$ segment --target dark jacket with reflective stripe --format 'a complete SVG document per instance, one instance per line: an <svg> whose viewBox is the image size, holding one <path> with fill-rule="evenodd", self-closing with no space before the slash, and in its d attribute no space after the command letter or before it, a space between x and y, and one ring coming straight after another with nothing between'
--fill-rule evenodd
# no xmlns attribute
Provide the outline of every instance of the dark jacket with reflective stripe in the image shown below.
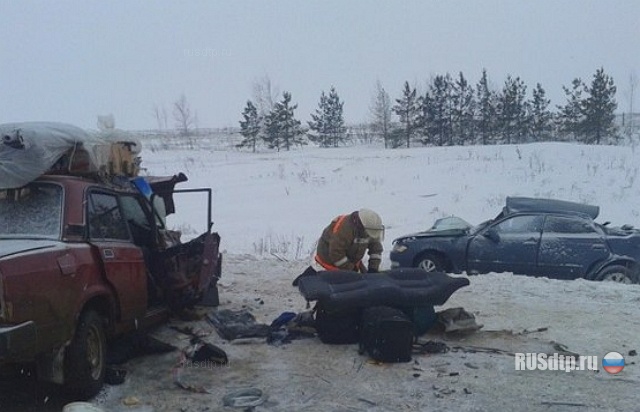
<svg viewBox="0 0 640 412"><path fill-rule="evenodd" d="M321 237L318 242L316 259L326 270L346 270L359 271L356 266L362 259L368 249L369 257L369 270L378 271L381 262L383 247L380 242L369 237L360 223L356 213L337 217L324 229Z"/></svg>

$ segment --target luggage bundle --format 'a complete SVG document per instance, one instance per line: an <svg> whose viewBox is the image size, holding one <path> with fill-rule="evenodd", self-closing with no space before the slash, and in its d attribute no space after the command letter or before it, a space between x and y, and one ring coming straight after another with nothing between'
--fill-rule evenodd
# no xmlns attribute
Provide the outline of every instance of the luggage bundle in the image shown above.
<svg viewBox="0 0 640 412"><path fill-rule="evenodd" d="M420 269L397 269L382 273L360 275L356 273L340 271L332 272L304 273L293 282L308 301L315 301L316 330L321 341L330 344L359 344L361 354L367 353L373 359L384 362L410 362L414 338L424 333L438 322L433 305L443 305L453 293L460 288L469 284L469 280L465 278L453 277L443 273L428 273Z"/></svg>
<svg viewBox="0 0 640 412"><path fill-rule="evenodd" d="M372 359L383 362L395 363L396 362L409 362L411 359L411 355L414 339L414 325L405 314L403 311L395 308L383 306L371 307L364 310L362 318L362 328L360 332L359 350L360 354L367 353Z"/></svg>
<svg viewBox="0 0 640 412"><path fill-rule="evenodd" d="M315 328L319 338L323 343L330 344L354 344L359 342L362 317L362 311L358 308L338 310L338 311L327 310L323 305L319 304L315 306Z"/></svg>
<svg viewBox="0 0 640 412"><path fill-rule="evenodd" d="M108 129L95 133L90 133L80 128L68 124L52 122L25 122L0 124L0 189L18 188L34 180L44 174L60 174L86 176L110 177L119 176L132 177L137 175L139 170L141 145L133 136L121 130Z"/></svg>

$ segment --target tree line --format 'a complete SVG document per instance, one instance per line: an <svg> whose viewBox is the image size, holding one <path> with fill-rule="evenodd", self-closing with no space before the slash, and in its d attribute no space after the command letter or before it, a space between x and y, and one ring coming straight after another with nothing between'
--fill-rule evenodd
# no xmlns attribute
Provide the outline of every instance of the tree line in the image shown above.
<svg viewBox="0 0 640 412"><path fill-rule="evenodd" d="M492 89L485 69L476 85L470 84L461 71L455 78L448 73L431 78L424 92L420 93L406 81L400 96L392 101L388 93L380 83L376 84L370 109L371 117L369 127L372 134L384 142L386 148L429 146L508 144L544 141L571 141L589 144L615 143L619 137L615 123L616 89L613 79L600 67L588 83L576 77L569 86L563 86L566 102L553 108L542 85L537 83L528 98L527 87L519 77L508 76L499 90ZM243 139L237 146L254 150L262 144L271 149L288 150L292 147L312 143L322 147L336 147L347 143L349 139L343 116L343 103L334 87L320 95L318 106L305 126L295 115L297 105L293 104L291 92L283 92L281 100L273 102L271 83L260 85L255 101L248 100L242 114L240 130Z"/></svg>

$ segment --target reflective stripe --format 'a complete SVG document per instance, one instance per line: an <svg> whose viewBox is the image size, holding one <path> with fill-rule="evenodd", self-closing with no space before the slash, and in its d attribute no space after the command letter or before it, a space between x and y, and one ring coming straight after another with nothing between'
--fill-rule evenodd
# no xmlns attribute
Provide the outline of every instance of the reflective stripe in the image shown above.
<svg viewBox="0 0 640 412"><path fill-rule="evenodd" d="M382 255L378 254L371 254L370 257L370 259L377 259L381 260L382 259Z"/></svg>
<svg viewBox="0 0 640 412"><path fill-rule="evenodd" d="M368 244L370 241L370 239L368 238L355 238L353 242L355 244Z"/></svg>
<svg viewBox="0 0 640 412"><path fill-rule="evenodd" d="M335 262L334 265L339 267L348 262L348 258L347 257L343 257L343 258Z"/></svg>
<svg viewBox="0 0 640 412"><path fill-rule="evenodd" d="M327 270L340 270L339 268L332 265L326 262L324 262L320 256L316 254L315 259L317 263Z"/></svg>
<svg viewBox="0 0 640 412"><path fill-rule="evenodd" d="M319 263L316 259L313 259L311 262L310 266L315 270L318 272L319 271L324 271L328 269L326 268Z"/></svg>
<svg viewBox="0 0 640 412"><path fill-rule="evenodd" d="M333 234L337 233L342 225L347 215L342 215L338 217L332 231Z"/></svg>

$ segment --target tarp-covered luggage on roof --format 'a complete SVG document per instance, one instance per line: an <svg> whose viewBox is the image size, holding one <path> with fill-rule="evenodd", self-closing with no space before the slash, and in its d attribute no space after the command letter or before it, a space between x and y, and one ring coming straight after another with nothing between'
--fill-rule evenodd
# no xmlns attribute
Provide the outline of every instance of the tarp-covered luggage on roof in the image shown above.
<svg viewBox="0 0 640 412"><path fill-rule="evenodd" d="M78 127L62 123L50 122L24 122L0 125L0 189L5 189L21 187L53 169L58 172L79 173L102 172L106 173L132 175L137 171L133 166L133 157L128 164L122 165L120 146L124 146L131 156L140 152L140 144L128 138L124 132L112 130L96 134L89 133Z"/></svg>

